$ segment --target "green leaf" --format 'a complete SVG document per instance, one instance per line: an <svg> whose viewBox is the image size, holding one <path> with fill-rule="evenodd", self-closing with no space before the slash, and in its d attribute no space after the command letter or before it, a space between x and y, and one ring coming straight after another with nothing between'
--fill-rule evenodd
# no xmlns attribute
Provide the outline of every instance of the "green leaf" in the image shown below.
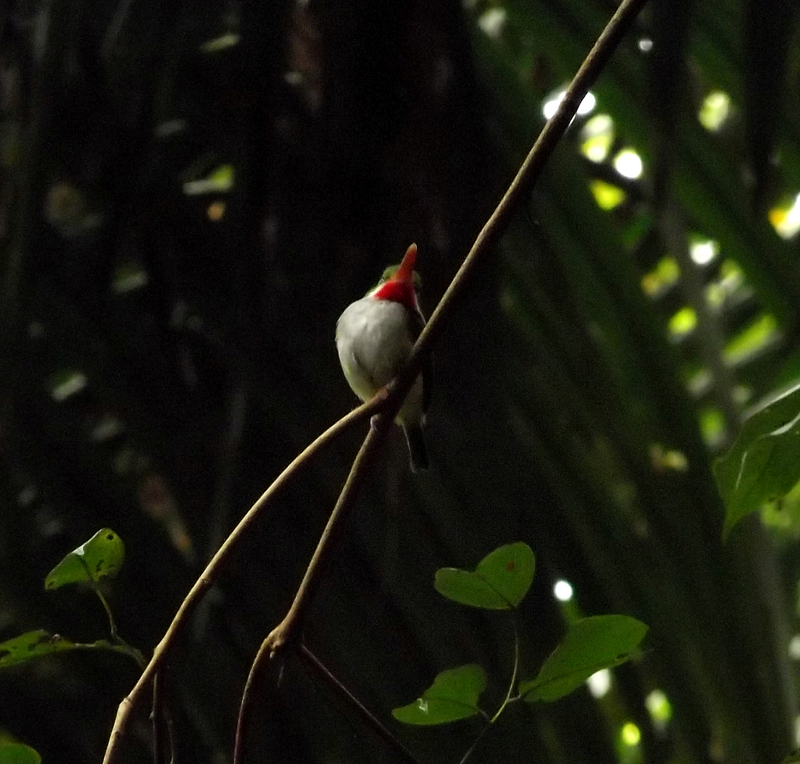
<svg viewBox="0 0 800 764"><path fill-rule="evenodd" d="M37 751L26 745L19 743L2 743L0 746L0 764L41 764L41 758Z"/></svg>
<svg viewBox="0 0 800 764"><path fill-rule="evenodd" d="M65 556L47 576L45 583L46 589L55 589L67 584L83 582L96 584L102 578L114 578L122 567L124 560L124 545L120 537L111 529L105 528L96 533L92 538Z"/></svg>
<svg viewBox="0 0 800 764"><path fill-rule="evenodd" d="M420 725L434 725L447 723L479 715L478 700L486 685L486 675L484 669L476 664L469 664L460 667L444 671L437 675L432 686L425 690L421 698L410 704L395 709L391 712L397 720L407 724Z"/></svg>
<svg viewBox="0 0 800 764"><path fill-rule="evenodd" d="M52 634L44 630L36 630L0 643L0 668L17 664L41 656L75 648L75 643L57 634Z"/></svg>
<svg viewBox="0 0 800 764"><path fill-rule="evenodd" d="M481 561L474 572L453 568L443 568L437 571L434 584L437 591L444 596L462 604L488 609L512 609L518 606L526 594L532 582L535 570L535 560L533 552L523 541L499 547Z"/></svg>
<svg viewBox="0 0 800 764"><path fill-rule="evenodd" d="M632 651L638 646L649 629L646 625L631 617L619 615L605 615L586 618L571 623L563 641L547 659L535 679L521 682L519 690L527 702L556 700L568 694L581 685L596 671L622 664L628 660Z"/></svg>
<svg viewBox="0 0 800 764"><path fill-rule="evenodd" d="M54 653L72 650L106 650L135 658L141 655L138 651L124 644L114 644L104 639L89 643L77 643L58 634L53 634L44 630L36 630L21 635L4 642L0 643L0 669Z"/></svg>
<svg viewBox="0 0 800 764"><path fill-rule="evenodd" d="M767 501L784 497L800 480L800 384L770 402L747 420L730 450L715 462L714 471L719 489L726 506L726 514L723 532L724 539L737 522L750 513L757 510Z"/></svg>

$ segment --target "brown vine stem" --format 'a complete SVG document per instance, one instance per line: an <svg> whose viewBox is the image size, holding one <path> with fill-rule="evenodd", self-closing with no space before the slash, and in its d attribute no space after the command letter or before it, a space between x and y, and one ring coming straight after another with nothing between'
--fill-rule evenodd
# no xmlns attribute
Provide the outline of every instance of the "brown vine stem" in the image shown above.
<svg viewBox="0 0 800 764"><path fill-rule="evenodd" d="M251 666L240 705L234 749L234 764L238 764L242 761L248 714L262 664L278 658L285 648L298 642L307 608L321 579L321 572L327 559L335 547L335 534L343 528L346 516L354 505L354 499L371 463L377 455L379 447L388 431L401 400L393 395L393 390L389 396L383 396L387 402L388 408L374 418L369 432L356 456L345 484L323 532L290 608L283 620L264 639Z"/></svg>
<svg viewBox="0 0 800 764"><path fill-rule="evenodd" d="M103 764L111 764L116 760L124 732L133 709L154 677L172 645L178 637L195 607L212 584L235 544L243 535L283 486L305 466L313 456L344 432L375 413L383 403L377 398L358 407L338 421L318 437L291 462L247 512L220 547L182 602L173 620L153 653L152 657L135 685L119 706L103 760Z"/></svg>
<svg viewBox="0 0 800 764"><path fill-rule="evenodd" d="M485 256L507 228L518 206L540 175L545 165L570 123L583 99L646 0L624 0L601 34L571 83L556 113L546 125L499 204L483 228L417 342L408 363L389 390L384 406L373 421L373 426L361 448L288 613L264 640L251 667L240 707L233 764L240 764L248 709L261 664L278 656L289 646L299 641L303 620L320 577L324 562L332 553L334 537L346 520L364 476L393 417L418 373L423 355L441 330L448 311L452 311L479 259Z"/></svg>
<svg viewBox="0 0 800 764"><path fill-rule="evenodd" d="M221 546L186 597L136 685L120 704L103 762L109 764L115 761L122 736L131 713L195 606L211 585L234 545L277 491L324 444L366 416L379 412L359 454L292 606L283 621L265 640L272 655L287 645L296 635L326 557L362 481L364 472L370 463L403 398L418 374L422 358L443 329L447 317L464 293L475 268L506 231L517 209L539 177L574 116L581 101L597 78L626 32L647 0L623 0L577 72L554 116L548 121L500 202L478 235L472 247L420 336L405 368L392 385L387 396L379 396L355 410L334 425L294 460L251 508Z"/></svg>
<svg viewBox="0 0 800 764"><path fill-rule="evenodd" d="M334 689L339 697L365 720L378 736L382 738L390 748L394 750L406 764L419 764L418 760L413 755L380 721L376 716L369 711L330 670L326 667L314 653L301 643L299 647L299 655L303 663L330 687Z"/></svg>
<svg viewBox="0 0 800 764"><path fill-rule="evenodd" d="M547 162L572 121L581 102L648 0L623 0L584 60L568 88L556 112L546 124L504 195L476 238L469 252L417 341L407 364L397 381L397 386L407 390L420 367L422 357L444 328L444 320L456 302L465 293L467 284L477 264L506 231L518 208L541 175Z"/></svg>

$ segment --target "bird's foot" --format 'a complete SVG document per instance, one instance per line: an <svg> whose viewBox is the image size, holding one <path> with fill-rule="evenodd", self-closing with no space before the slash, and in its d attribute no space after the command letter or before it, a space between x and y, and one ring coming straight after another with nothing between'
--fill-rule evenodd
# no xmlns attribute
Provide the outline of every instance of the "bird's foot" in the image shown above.
<svg viewBox="0 0 800 764"><path fill-rule="evenodd" d="M374 400L384 400L388 397L390 392L394 385L394 381L392 381L378 389L374 396Z"/></svg>

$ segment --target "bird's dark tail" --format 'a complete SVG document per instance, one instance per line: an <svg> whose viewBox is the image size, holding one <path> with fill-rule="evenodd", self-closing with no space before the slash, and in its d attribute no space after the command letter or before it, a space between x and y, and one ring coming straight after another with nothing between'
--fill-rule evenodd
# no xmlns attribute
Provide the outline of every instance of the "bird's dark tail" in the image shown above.
<svg viewBox="0 0 800 764"><path fill-rule="evenodd" d="M409 450L411 470L415 472L427 470L429 466L428 456L423 434L422 428L418 426L403 426Z"/></svg>

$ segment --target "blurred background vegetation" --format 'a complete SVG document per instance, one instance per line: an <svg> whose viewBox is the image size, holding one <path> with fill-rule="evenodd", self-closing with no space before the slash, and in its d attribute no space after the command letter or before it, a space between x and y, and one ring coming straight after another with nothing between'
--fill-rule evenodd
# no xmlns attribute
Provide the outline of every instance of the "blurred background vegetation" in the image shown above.
<svg viewBox="0 0 800 764"><path fill-rule="evenodd" d="M38 626L87 641L104 636L104 612L86 592L44 592L43 577L65 553L106 525L126 540L129 560L112 594L122 636L149 653L193 581L235 522L297 452L355 404L337 365L333 334L336 317L416 240L429 313L581 60L615 8L614 0L421 0L245 3L232 0L6 0L0 14L0 641ZM627 613L652 627L642 659L595 678L585 690L549 707L516 709L476 752L474 761L773 764L782 760L798 736L797 525L791 500L747 519L721 544L723 511L709 463L731 441L749 407L800 378L800 108L797 3L789 0L652 0L584 104L547 171L435 349L437 384L429 420L430 474L410 475L401 435L391 438L307 623L306 642L424 762L457 761L479 730L470 722L422 731L395 726L388 711L411 700L443 669L477 659L497 677L511 670L511 638L502 621L443 602L431 586L436 567L470 567L501 542L525 540L537 553L537 578L523 614L522 675L532 675L576 614ZM228 761L241 689L255 648L287 607L362 435L355 432L330 449L286 491L206 599L171 662L166 681L180 761ZM120 656L78 653L44 659L0 673L0 729L62 764L100 760L117 705L138 675ZM395 755L291 662L279 695L262 705L250 745L253 761L388 762ZM140 709L125 745L125 762L152 761L146 709Z"/></svg>

